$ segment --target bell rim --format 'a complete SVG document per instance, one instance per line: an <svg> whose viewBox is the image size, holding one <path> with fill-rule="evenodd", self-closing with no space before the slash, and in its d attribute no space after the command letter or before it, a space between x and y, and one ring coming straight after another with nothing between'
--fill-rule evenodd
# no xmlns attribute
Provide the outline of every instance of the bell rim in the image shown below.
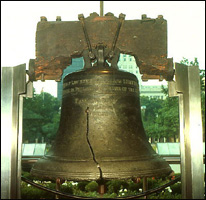
<svg viewBox="0 0 206 200"><path fill-rule="evenodd" d="M103 179L107 180L112 179L129 179L137 177L139 178L144 177L160 177L167 176L172 173L172 170L168 163L162 158L157 155L156 158L151 159L146 161L147 160L138 161L140 160L126 161L99 161L99 166L101 167ZM92 160L82 161L62 162L54 160L46 159L42 158L32 167L31 174L36 176L43 177L51 179L61 178L67 180L74 180L72 181L81 180L97 180L101 177L96 163ZM53 169L59 164L59 170Z"/></svg>
<svg viewBox="0 0 206 200"><path fill-rule="evenodd" d="M151 177L165 177L170 176L170 175L173 171L170 167L167 167L159 169L153 170L155 169L145 171L144 169L141 171L133 171L127 172L129 171L115 172L102 172L102 176L104 180L110 180L114 179L125 180L136 178ZM65 172L55 172L55 176L53 171L48 171L36 169L32 169L32 170L31 174L38 177L44 177L45 179L47 178L52 180L56 180L58 178L65 180L72 181L93 181L98 180L100 179L99 172L94 173L90 172L77 172L73 173Z"/></svg>

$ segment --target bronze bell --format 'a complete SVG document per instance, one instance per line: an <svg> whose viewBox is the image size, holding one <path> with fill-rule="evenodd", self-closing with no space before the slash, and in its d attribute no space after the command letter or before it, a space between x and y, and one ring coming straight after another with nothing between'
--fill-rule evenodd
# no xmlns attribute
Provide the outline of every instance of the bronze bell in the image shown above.
<svg viewBox="0 0 206 200"><path fill-rule="evenodd" d="M172 171L168 163L157 155L147 140L141 118L139 91L138 81L135 75L110 67L105 67L101 66L82 70L68 75L64 78L61 117L59 129L56 138L55 142L50 151L33 166L31 173L37 176L53 179L60 178L70 180L96 180L101 178L106 179L125 179L139 177L148 177L169 175Z"/></svg>

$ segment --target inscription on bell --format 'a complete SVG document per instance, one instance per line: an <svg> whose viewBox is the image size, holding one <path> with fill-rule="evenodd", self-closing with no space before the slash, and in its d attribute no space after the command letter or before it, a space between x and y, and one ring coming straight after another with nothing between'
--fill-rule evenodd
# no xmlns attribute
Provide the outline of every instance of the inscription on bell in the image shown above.
<svg viewBox="0 0 206 200"><path fill-rule="evenodd" d="M139 92L137 82L127 79L118 79L110 80L98 79L94 80L90 79L84 79L80 80L72 80L65 83L63 84L64 88L63 97L66 95L77 92L80 93L90 92L92 88L89 86L96 87L96 92L99 93L121 92L133 92L137 93ZM102 87L103 84L105 86L103 87ZM101 85L101 86L100 88L99 85Z"/></svg>
<svg viewBox="0 0 206 200"><path fill-rule="evenodd" d="M122 79L106 80L103 79L99 80L101 79L94 80L96 81L89 79L84 79L80 80L74 80L76 81L72 80L67 82L63 84L63 86L64 90L67 86L75 86L83 84L85 85L86 84L93 84L100 85L98 84L110 85L121 84L119 85L125 84L132 85L136 87L138 87L137 82L130 80L126 79Z"/></svg>

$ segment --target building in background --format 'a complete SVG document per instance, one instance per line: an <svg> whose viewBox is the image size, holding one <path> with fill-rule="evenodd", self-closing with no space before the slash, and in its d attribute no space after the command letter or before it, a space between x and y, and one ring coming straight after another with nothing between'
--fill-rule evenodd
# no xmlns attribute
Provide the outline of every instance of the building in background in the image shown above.
<svg viewBox="0 0 206 200"><path fill-rule="evenodd" d="M118 65L119 69L125 71L129 72L135 75L136 75L137 78L139 82L139 86L143 85L142 84L141 75L139 71L139 69L136 64L135 58L133 56L125 54L120 54ZM141 91L141 86L140 89Z"/></svg>
<svg viewBox="0 0 206 200"><path fill-rule="evenodd" d="M83 69L84 65L84 62L83 57L78 58L72 59L72 64L66 68L65 68L63 72L61 81L57 83L57 97L61 102L62 98L63 84L63 80L65 76L69 74L80 70Z"/></svg>
<svg viewBox="0 0 206 200"><path fill-rule="evenodd" d="M152 98L161 99L165 99L166 97L166 96L162 91L162 85L141 85L141 91L140 95L143 96L147 96L151 99ZM164 88L168 87L164 85Z"/></svg>
<svg viewBox="0 0 206 200"><path fill-rule="evenodd" d="M135 75L136 75L137 78L139 82L140 95L143 96L147 96L150 98L166 99L166 95L162 92L162 85L167 88L167 84L163 83L165 82L158 82L157 80L155 85L152 84L152 82L150 86L149 83L150 82L143 82L141 79L141 75L139 71L139 67L136 64L135 58L133 56L125 54L120 54L120 56L118 64L119 69L129 72Z"/></svg>

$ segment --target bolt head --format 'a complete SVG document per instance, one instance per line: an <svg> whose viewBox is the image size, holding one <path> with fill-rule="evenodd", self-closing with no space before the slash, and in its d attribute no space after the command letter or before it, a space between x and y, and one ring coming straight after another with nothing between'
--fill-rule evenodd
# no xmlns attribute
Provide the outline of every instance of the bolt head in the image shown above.
<svg viewBox="0 0 206 200"><path fill-rule="evenodd" d="M47 21L47 18L44 16L42 16L40 17L41 21Z"/></svg>
<svg viewBox="0 0 206 200"><path fill-rule="evenodd" d="M109 57L110 59L113 58L114 54L114 51L112 51L109 53Z"/></svg>
<svg viewBox="0 0 206 200"><path fill-rule="evenodd" d="M84 15L83 14L79 14L78 17L79 20L84 19Z"/></svg>
<svg viewBox="0 0 206 200"><path fill-rule="evenodd" d="M56 19L56 21L61 21L61 16L57 16Z"/></svg>
<svg viewBox="0 0 206 200"><path fill-rule="evenodd" d="M158 19L163 19L163 15L158 15Z"/></svg>
<svg viewBox="0 0 206 200"><path fill-rule="evenodd" d="M94 53L93 52L89 52L89 57L90 59L94 59L95 57Z"/></svg>
<svg viewBox="0 0 206 200"><path fill-rule="evenodd" d="M119 19L123 19L124 20L126 15L122 13L119 15Z"/></svg>
<svg viewBox="0 0 206 200"><path fill-rule="evenodd" d="M105 13L105 16L114 16L114 14L110 12L109 11L106 15Z"/></svg>
<svg viewBox="0 0 206 200"><path fill-rule="evenodd" d="M142 14L142 20L147 18L147 15L146 14Z"/></svg>

